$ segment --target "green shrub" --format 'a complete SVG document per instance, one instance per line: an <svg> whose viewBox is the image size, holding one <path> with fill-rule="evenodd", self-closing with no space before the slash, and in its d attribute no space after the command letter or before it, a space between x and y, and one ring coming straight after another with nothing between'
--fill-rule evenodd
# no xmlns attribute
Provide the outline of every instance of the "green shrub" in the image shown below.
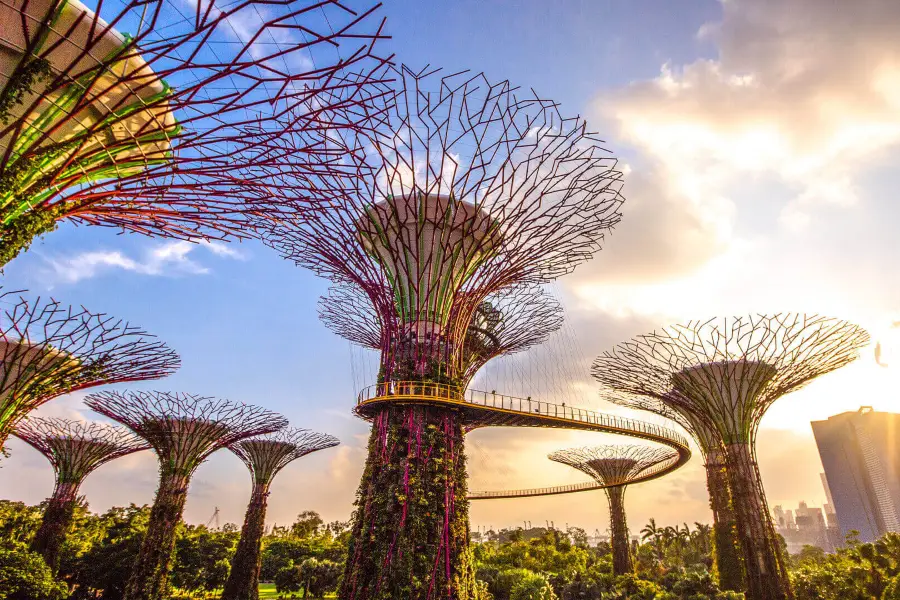
<svg viewBox="0 0 900 600"><path fill-rule="evenodd" d="M54 578L51 570L39 554L28 551L24 545L16 544L7 544L0 547L0 600L63 600L69 595L66 585Z"/></svg>

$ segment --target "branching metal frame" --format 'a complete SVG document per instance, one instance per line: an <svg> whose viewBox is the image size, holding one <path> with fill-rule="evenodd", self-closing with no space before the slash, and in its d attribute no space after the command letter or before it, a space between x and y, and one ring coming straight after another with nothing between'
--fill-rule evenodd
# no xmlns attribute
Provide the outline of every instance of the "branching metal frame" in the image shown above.
<svg viewBox="0 0 900 600"><path fill-rule="evenodd" d="M128 0L119 4L99 2L94 11L74 0L20 0L0 7L0 18L6 25L0 38L0 244L3 264L59 220L116 227L143 234L194 240L246 235L247 216L278 216L278 195L267 188L263 169L280 169L285 158L267 149L272 139L292 131L357 125L331 114L379 95L364 88L382 82L384 59L377 56L376 41L385 37L377 3L333 0L243 0L226 4L197 3L195 12L172 0ZM326 168L339 157L320 145L304 145L291 158L291 167L298 175Z"/></svg>
<svg viewBox="0 0 900 600"><path fill-rule="evenodd" d="M31 417L17 426L14 435L26 442L44 455L54 468L57 483L72 484L77 487L89 473L106 463L122 456L150 448L149 444L125 428L94 422L73 421L68 419Z"/></svg>
<svg viewBox="0 0 900 600"><path fill-rule="evenodd" d="M303 429L285 429L275 433L246 439L230 444L229 449L239 457L249 469L254 482L240 537L232 562L230 571L221 596L222 600L244 600L258 596L259 574L261 563L261 544L264 533L269 487L277 473L292 461L317 451L336 446L340 443L335 437Z"/></svg>
<svg viewBox="0 0 900 600"><path fill-rule="evenodd" d="M85 402L91 409L126 426L147 442L157 453L162 469L188 478L207 457L217 450L249 437L276 431L287 425L287 420L279 414L260 407L192 394L151 391L103 391L89 395Z"/></svg>
<svg viewBox="0 0 900 600"><path fill-rule="evenodd" d="M339 440L331 435L298 428L280 430L271 434L241 440L230 445L229 449L241 459L250 471L254 484L268 487L279 471L293 461L309 454L339 445Z"/></svg>
<svg viewBox="0 0 900 600"><path fill-rule="evenodd" d="M678 458L677 452L671 449L639 445L603 445L599 446L576 448L557 451L548 455L549 459L575 468L587 474L603 486L610 487L627 486L633 481L641 478L643 473L664 463L675 462Z"/></svg>
<svg viewBox="0 0 900 600"><path fill-rule="evenodd" d="M353 285L363 291L375 313L382 367L378 383L430 382L462 390L469 374L466 339L490 295L520 285L540 285L568 272L598 251L607 231L619 221L621 175L612 158L579 118L563 119L555 103L470 73L445 74L431 68L415 71L401 65L392 72L395 81L383 103L361 103L346 110L350 119L367 127L324 133L322 144L349 158L343 168L312 176L316 197L298 197L298 217L265 229L263 239L288 259L341 285ZM351 600L390 597L469 597L474 591L474 567L469 559L463 419L450 405L389 402L373 411L369 453L353 520L353 534L339 596ZM272 144L288 151L311 144L306 131L281 137ZM290 190L293 181L287 173L274 173L272 186Z"/></svg>
<svg viewBox="0 0 900 600"><path fill-rule="evenodd" d="M42 555L47 564L55 571L58 565L61 548L71 526L77 501L79 487L88 474L103 464L125 455L150 448L148 444L125 428L99 423L89 423L64 419L33 417L18 425L14 434L43 454L52 464L55 474L55 486L52 494L48 499L41 523L31 543L31 550Z"/></svg>
<svg viewBox="0 0 900 600"><path fill-rule="evenodd" d="M671 449L636 445L606 445L602 446L577 448L557 451L548 456L551 460L573 467L589 475L602 485L608 499L614 575L622 575L633 572L633 563L630 548L624 499L625 490L629 484L640 479L647 472L678 461L678 453Z"/></svg>
<svg viewBox="0 0 900 600"><path fill-rule="evenodd" d="M630 395L651 398L692 421L714 428L722 444L749 597L778 600L791 597L790 585L780 547L769 513L756 458L755 438L762 416L777 399L804 386L817 377L846 365L858 357L858 350L869 342L869 334L860 327L841 320L815 315L784 313L693 322L667 328L632 339L601 355L594 363L593 374L598 381L617 392L620 401Z"/></svg>
<svg viewBox="0 0 900 600"><path fill-rule="evenodd" d="M763 414L778 398L802 387L819 376L844 366L857 358L859 349L869 342L869 334L860 327L841 320L815 315L781 313L691 322L662 329L620 344L596 359L592 373L599 382L619 392L654 398L671 407L714 425L725 444L752 442Z"/></svg>
<svg viewBox="0 0 900 600"><path fill-rule="evenodd" d="M490 294L479 306L466 333L462 349L458 356L462 364L453 370L460 374L460 388L465 389L480 369L494 358L521 352L541 343L561 327L564 319L563 309L559 302L538 286L516 286ZM328 294L319 300L319 318L329 329L357 345L380 351L384 337L400 337L386 332L371 302L361 289L351 284L330 287Z"/></svg>
<svg viewBox="0 0 900 600"><path fill-rule="evenodd" d="M176 353L150 334L124 321L102 313L93 313L82 307L76 308L63 305L53 299L29 301L16 292L0 290L0 386L0 447L16 425L31 411L55 397L81 389L105 384L162 378L172 373L180 366L180 359Z"/></svg>
<svg viewBox="0 0 900 600"><path fill-rule="evenodd" d="M193 394L149 391L101 392L89 395L85 403L93 410L125 425L153 447L159 459L160 481L144 537L124 593L125 600L158 600L168 595L168 574L174 548L176 527L182 517L191 477L196 469L212 452L249 437L277 431L287 425L287 420L278 414L262 408Z"/></svg>
<svg viewBox="0 0 900 600"><path fill-rule="evenodd" d="M562 118L555 103L514 88L508 82L490 83L483 74L458 73L446 76L434 69L413 70L402 65L393 73L397 81L378 119L362 112L354 118L372 125L351 135L332 134L326 142L353 159L344 172L316 178L321 200L301 218L265 231L265 240L289 259L338 283L352 283L368 296L383 333L378 340L387 366L383 380L410 379L408 369L399 366L411 362L421 373L438 368L442 379L459 380L467 331L482 303L494 293L517 284L543 284L569 272L598 251L606 234L619 220L621 174L615 170L616 163L580 118ZM308 144L301 136L283 136L279 141L287 146ZM371 108L367 103L350 110Z"/></svg>

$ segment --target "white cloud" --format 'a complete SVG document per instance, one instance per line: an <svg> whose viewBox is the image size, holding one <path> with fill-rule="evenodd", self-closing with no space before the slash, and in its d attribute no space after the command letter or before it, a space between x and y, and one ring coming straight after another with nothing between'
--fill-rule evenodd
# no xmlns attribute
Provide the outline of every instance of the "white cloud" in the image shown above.
<svg viewBox="0 0 900 600"><path fill-rule="evenodd" d="M64 283L72 283L96 277L113 270L122 270L142 275L164 276L202 275L210 272L209 268L191 258L191 254L198 248L204 249L219 257L234 259L244 259L241 253L224 244L213 242L205 242L198 244L185 241L169 241L142 251L139 257L133 257L117 250L104 250L84 252L71 257L57 256L44 257L47 267L47 280Z"/></svg>
<svg viewBox="0 0 900 600"><path fill-rule="evenodd" d="M616 122L622 137L666 165L672 182L697 193L713 195L734 188L751 176L775 177L785 196L778 221L793 232L810 224L810 217L820 205L853 206L860 201L855 179L875 159L900 142L900 46L896 42L896 32L900 26L900 5L892 0L865 0L852 4L806 0L730 0L722 3L722 21L702 27L698 35L715 43L719 53L715 60L702 59L683 66L664 65L656 79L636 82L599 100L597 109Z"/></svg>

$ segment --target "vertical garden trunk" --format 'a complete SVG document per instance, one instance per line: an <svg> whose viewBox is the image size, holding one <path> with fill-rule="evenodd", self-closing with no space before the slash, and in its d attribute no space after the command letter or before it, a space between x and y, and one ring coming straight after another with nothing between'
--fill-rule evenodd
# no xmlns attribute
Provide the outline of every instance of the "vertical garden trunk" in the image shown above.
<svg viewBox="0 0 900 600"><path fill-rule="evenodd" d="M780 545L771 523L760 480L751 453L749 444L743 443L726 444L727 473L731 491L739 542L746 574L746 593L748 600L783 600L791 597L789 582L781 565L782 561Z"/></svg>
<svg viewBox="0 0 900 600"><path fill-rule="evenodd" d="M724 458L720 452L711 452L707 455L706 466L707 481L710 499L710 505L713 515L714 551L715 569L718 575L719 587L724 590L744 591L744 573L737 536L737 531Z"/></svg>
<svg viewBox="0 0 900 600"><path fill-rule="evenodd" d="M409 405L395 405L382 410L374 417L366 466L358 492L347 561L339 595L342 600L424 600L428 599L469 600L474 596L474 574L469 552L468 504L466 498L466 478L462 425L455 411L440 408Z"/></svg>
<svg viewBox="0 0 900 600"><path fill-rule="evenodd" d="M139 553L126 586L124 600L159 600L166 593L171 560L174 548L176 529L182 516L190 477L164 473L160 477L160 485L151 512L146 533L143 539Z"/></svg>
<svg viewBox="0 0 900 600"><path fill-rule="evenodd" d="M257 482L253 489L249 505L247 509L240 537L231 566L228 579L224 587L221 600L257 600L259 596L258 590L261 561L261 543L264 532L264 525L267 506L268 486Z"/></svg>
<svg viewBox="0 0 900 600"><path fill-rule="evenodd" d="M633 573L633 566L627 527L624 499L625 486L613 486L606 489L610 507L610 518L611 540L613 559L613 575L619 575Z"/></svg>
<svg viewBox="0 0 900 600"><path fill-rule="evenodd" d="M31 543L31 550L42 555L45 561L54 573L58 570L59 552L71 526L77 497L78 484L69 482L57 482L53 493L49 500L42 518L41 524Z"/></svg>

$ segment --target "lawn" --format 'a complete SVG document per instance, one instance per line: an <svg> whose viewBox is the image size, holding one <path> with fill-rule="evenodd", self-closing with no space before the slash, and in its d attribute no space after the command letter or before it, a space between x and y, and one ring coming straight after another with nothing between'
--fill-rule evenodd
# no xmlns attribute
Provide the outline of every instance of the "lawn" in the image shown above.
<svg viewBox="0 0 900 600"><path fill-rule="evenodd" d="M264 583L259 585L259 596L260 600L276 600L281 598L276 591L274 583ZM283 596L286 598L295 598L299 599L302 598L302 594L297 594L294 596L289 595ZM337 596L329 595L325 598L334 598ZM318 600L311 597L307 600Z"/></svg>

